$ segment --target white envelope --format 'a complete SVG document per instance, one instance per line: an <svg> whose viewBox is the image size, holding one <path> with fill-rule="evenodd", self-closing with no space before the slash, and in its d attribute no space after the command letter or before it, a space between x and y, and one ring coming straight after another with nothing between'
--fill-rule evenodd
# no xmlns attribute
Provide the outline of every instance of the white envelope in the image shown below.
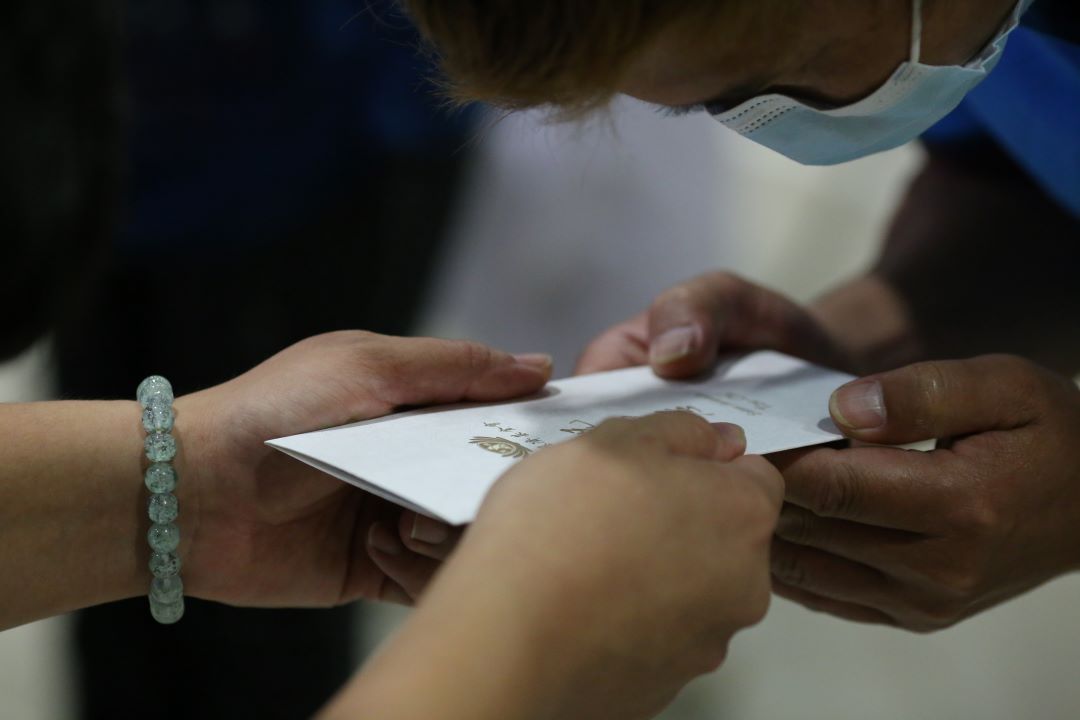
<svg viewBox="0 0 1080 720"><path fill-rule="evenodd" d="M473 520L487 492L499 477L516 462L540 449L572 438L610 417L647 415L658 411L679 409L697 413L712 422L734 422L746 430L749 454L764 454L836 441L842 438L829 417L827 400L834 389L854 378L774 352L759 352L720 363L708 376L685 382L661 380L648 368L627 369L551 382L540 395L507 403L455 405L416 410L344 426L272 440L267 444L338 478L401 505L457 525Z"/></svg>

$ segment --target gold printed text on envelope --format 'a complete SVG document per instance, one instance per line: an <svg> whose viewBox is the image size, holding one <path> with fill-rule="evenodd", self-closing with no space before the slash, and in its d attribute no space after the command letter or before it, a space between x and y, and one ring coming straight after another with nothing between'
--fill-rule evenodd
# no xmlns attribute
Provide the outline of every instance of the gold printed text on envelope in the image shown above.
<svg viewBox="0 0 1080 720"><path fill-rule="evenodd" d="M499 437L478 437L471 438L470 442L487 451L493 453L509 458L519 458L527 456L531 453L530 449L518 443Z"/></svg>

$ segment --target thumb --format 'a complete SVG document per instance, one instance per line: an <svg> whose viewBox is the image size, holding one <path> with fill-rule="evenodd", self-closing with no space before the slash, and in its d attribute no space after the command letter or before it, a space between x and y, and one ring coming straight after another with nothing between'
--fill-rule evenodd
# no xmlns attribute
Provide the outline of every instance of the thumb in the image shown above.
<svg viewBox="0 0 1080 720"><path fill-rule="evenodd" d="M1029 362L1013 356L993 355L966 360L924 362L854 381L836 390L830 398L830 412L838 427L849 437L874 443L901 444L1023 426L1038 417L1032 399L1041 396L1039 389L1046 381L1046 372Z"/></svg>
<svg viewBox="0 0 1080 720"><path fill-rule="evenodd" d="M386 338L387 344L369 363L372 378L378 385L377 394L381 400L393 406L418 405L464 401L495 401L523 396L539 391L551 377L552 357L540 354L512 355L475 342L442 340L427 338Z"/></svg>

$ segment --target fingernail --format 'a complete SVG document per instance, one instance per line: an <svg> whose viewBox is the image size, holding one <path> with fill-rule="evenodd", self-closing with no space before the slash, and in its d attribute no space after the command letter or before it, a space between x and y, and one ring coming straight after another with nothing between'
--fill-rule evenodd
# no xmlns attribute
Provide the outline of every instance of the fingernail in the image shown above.
<svg viewBox="0 0 1080 720"><path fill-rule="evenodd" d="M553 362L553 358L550 354L536 353L526 353L524 354L518 354L514 355L514 359L518 364L543 370L551 369Z"/></svg>
<svg viewBox="0 0 1080 720"><path fill-rule="evenodd" d="M405 548L398 538L385 526L380 523L374 523L369 530L368 541L369 545L376 550L387 555L396 556L402 554Z"/></svg>
<svg viewBox="0 0 1080 720"><path fill-rule="evenodd" d="M844 386L835 391L830 399L830 411L834 419L840 424L852 430L868 430L880 427L886 422L886 410L884 402L882 384L878 381L859 381Z"/></svg>
<svg viewBox="0 0 1080 720"><path fill-rule="evenodd" d="M713 427L730 442L737 443L741 443L744 447L746 444L746 437L744 429L740 426L730 423L722 423L712 423Z"/></svg>
<svg viewBox="0 0 1080 720"><path fill-rule="evenodd" d="M660 365L672 363L691 354L697 348L699 334L697 328L688 325L671 329L662 334L652 342L649 354L650 364Z"/></svg>
<svg viewBox="0 0 1080 720"><path fill-rule="evenodd" d="M443 543L449 538L450 532L450 528L446 524L419 514L415 514L411 532L411 538L428 544L437 545Z"/></svg>

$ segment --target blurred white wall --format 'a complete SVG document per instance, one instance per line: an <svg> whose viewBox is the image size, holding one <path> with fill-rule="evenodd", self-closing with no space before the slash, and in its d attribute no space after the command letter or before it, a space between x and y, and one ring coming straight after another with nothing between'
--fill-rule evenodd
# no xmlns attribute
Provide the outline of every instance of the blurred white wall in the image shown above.
<svg viewBox="0 0 1080 720"><path fill-rule="evenodd" d="M698 118L667 120L638 105L632 113L621 106L609 117L600 117L585 125L544 125L536 114L517 114L502 119L480 135L477 160L440 282L432 296L425 328L438 334L476 337L515 351L545 351L555 353L558 372L568 373L586 338L633 310L641 309L655 293L687 276L690 268L710 268L723 258L731 263L741 248L717 243L715 229L730 210L732 179L713 161L711 124Z"/></svg>

